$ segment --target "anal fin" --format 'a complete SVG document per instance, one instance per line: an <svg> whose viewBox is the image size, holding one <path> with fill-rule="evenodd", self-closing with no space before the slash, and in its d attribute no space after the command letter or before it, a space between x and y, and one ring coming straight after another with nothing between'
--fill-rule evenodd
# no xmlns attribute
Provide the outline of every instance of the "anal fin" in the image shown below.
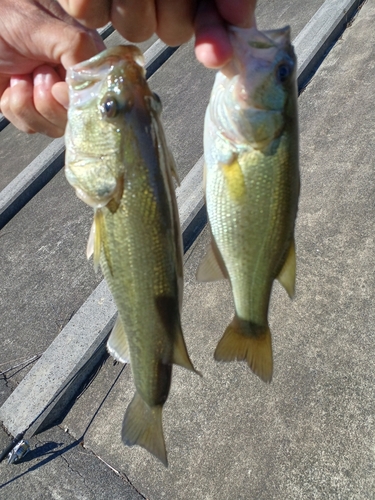
<svg viewBox="0 0 375 500"><path fill-rule="evenodd" d="M291 299L294 297L295 293L296 266L296 260L295 243L293 239L287 253L285 262L277 278L277 279L287 292Z"/></svg>
<svg viewBox="0 0 375 500"><path fill-rule="evenodd" d="M228 274L221 256L215 242L212 238L206 254L202 260L197 270L196 279L201 282L206 282L223 280L228 278Z"/></svg>
<svg viewBox="0 0 375 500"><path fill-rule="evenodd" d="M201 373L196 370L193 365L189 357L186 346L181 329L176 337L173 350L173 355L172 362L180 366L196 373L201 376Z"/></svg>
<svg viewBox="0 0 375 500"><path fill-rule="evenodd" d="M107 349L110 355L117 361L124 363L130 363L130 353L129 346L126 334L120 316L118 315L114 326L107 342Z"/></svg>

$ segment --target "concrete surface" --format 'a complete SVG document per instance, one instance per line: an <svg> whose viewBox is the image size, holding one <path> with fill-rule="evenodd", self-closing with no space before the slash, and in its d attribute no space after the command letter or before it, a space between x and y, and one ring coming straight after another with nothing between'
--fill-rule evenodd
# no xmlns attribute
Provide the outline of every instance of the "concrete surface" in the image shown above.
<svg viewBox="0 0 375 500"><path fill-rule="evenodd" d="M364 0L331 0L322 5L293 42L298 49L296 52L298 64L298 86L299 90L304 88L320 63L323 57L332 47L353 17ZM311 50L312 45L316 46L316 50Z"/></svg>
<svg viewBox="0 0 375 500"><path fill-rule="evenodd" d="M303 1L287 0L269 0L263 1L261 0L257 2L256 14L257 24L260 29L276 29L286 25L291 25L292 38L296 37L297 35L304 27L321 6L324 4L324 0Z"/></svg>
<svg viewBox="0 0 375 500"><path fill-rule="evenodd" d="M262 499L338 498L373 499L375 491L373 418L375 407L373 387L375 362L373 337L375 281L372 271L375 261L373 230L375 185L373 175L374 128L375 124L373 81L375 77L374 42L375 4L369 1L331 52L300 99L302 190L296 236L298 259L297 297L292 303L277 284L274 289L270 317L275 363L274 381L268 386L259 381L243 363L216 364L211 357L216 344L233 313L227 283L196 284L194 274L207 242L207 233L202 235L186 256L186 280L183 325L188 348L196 368L204 373L202 379L179 368L175 368L172 390L164 412L164 423L170 466L167 470L142 449L122 447L120 440L120 430L124 411L134 391L127 366L87 433L85 444L118 470L122 470L147 498ZM74 436L80 434L103 392L121 368L107 364L64 421Z"/></svg>
<svg viewBox="0 0 375 500"><path fill-rule="evenodd" d="M82 440L76 441L70 435L59 428L55 428L33 437L30 441L31 450L20 463L9 465L5 462L0 464L0 498L18 500L48 500L52 499L107 500L108 498L126 500L140 500L145 498L132 486L124 475L118 474L112 470L96 456L81 445ZM0 449L8 445L9 437L0 428Z"/></svg>
<svg viewBox="0 0 375 500"><path fill-rule="evenodd" d="M38 136L25 134L17 129L12 124L8 124L0 133L0 162L1 166L0 191L6 186L39 154L54 140L40 134Z"/></svg>
<svg viewBox="0 0 375 500"><path fill-rule="evenodd" d="M2 315L0 363L23 357L27 359L39 353L43 353L102 278L100 274L95 275L92 264L87 262L85 254L88 233L91 224L92 210L84 205L66 185L64 174L60 171L12 220L1 232L0 258L2 271L0 306ZM13 377L18 383L28 371L29 367Z"/></svg>

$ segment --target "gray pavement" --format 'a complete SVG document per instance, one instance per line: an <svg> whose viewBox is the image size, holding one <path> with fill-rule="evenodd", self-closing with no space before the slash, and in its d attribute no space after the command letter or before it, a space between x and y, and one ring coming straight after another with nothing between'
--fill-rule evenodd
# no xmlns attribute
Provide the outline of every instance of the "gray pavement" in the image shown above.
<svg viewBox="0 0 375 500"><path fill-rule="evenodd" d="M375 8L368 2L355 22L338 43L300 99L301 121L302 191L297 229L298 269L297 298L291 303L276 284L270 311L275 357L275 377L271 387L260 383L243 364L220 365L213 362L212 353L233 311L226 283L204 285L195 283L194 273L208 238L204 232L186 256L186 281L183 326L191 357L204 379L175 368L172 391L163 416L170 466L167 471L142 449L125 449L120 440L121 421L134 390L127 367L100 408L122 366L107 362L89 388L76 403L62 425L69 428L69 436L58 427L32 438L37 451L23 464L12 467L0 464L0 498L139 498L137 491L149 499L232 498L268 499L273 498L373 498L375 492L373 464L373 342L371 330L374 281L369 271L373 266L374 252L372 233L373 206L372 146L374 125L372 84L375 70L373 60ZM3 276L1 302L3 322L0 356L0 368L18 357L27 358L45 350L73 312L77 310L100 279L85 260L84 250L92 215L67 186L60 173L0 232ZM183 48L151 79L151 85L163 98L168 139L177 157L182 178L201 155L201 122L213 75L196 64L190 48ZM290 22L295 36L322 2L259 2L259 26L274 27ZM28 368L11 378L10 387L24 376ZM87 430L84 439L86 450L74 442ZM123 478L114 474L96 455L122 474ZM0 432L0 448L8 437ZM0 395L5 396L10 388L1 388ZM127 487L126 476L136 489ZM190 165L186 147L191 148Z"/></svg>
<svg viewBox="0 0 375 500"><path fill-rule="evenodd" d="M9 465L1 464L0 483L0 499L26 500L74 499L87 500L107 500L108 498L128 500L140 500L144 498L129 482L125 476L112 470L94 454L86 449L77 441L58 427L32 437L30 441L32 449L24 458L23 463ZM8 443L5 433L0 432L0 448Z"/></svg>

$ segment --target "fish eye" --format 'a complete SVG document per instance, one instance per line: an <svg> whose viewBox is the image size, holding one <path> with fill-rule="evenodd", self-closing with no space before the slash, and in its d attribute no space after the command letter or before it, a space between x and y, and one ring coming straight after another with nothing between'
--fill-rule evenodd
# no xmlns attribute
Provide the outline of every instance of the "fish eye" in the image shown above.
<svg viewBox="0 0 375 500"><path fill-rule="evenodd" d="M292 71L290 65L284 62L278 65L276 69L276 74L277 80L281 83L285 83L288 79L291 74Z"/></svg>
<svg viewBox="0 0 375 500"><path fill-rule="evenodd" d="M100 108L101 113L104 118L113 118L117 115L119 108L118 102L115 98L114 96L106 96L101 103Z"/></svg>

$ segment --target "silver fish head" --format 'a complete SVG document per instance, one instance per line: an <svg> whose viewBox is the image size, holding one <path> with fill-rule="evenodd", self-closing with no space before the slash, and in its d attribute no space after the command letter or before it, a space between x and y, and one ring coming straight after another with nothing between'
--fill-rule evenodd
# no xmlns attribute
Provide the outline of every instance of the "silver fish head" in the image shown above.
<svg viewBox="0 0 375 500"><path fill-rule="evenodd" d="M286 122L285 118L295 114L295 102L291 105L291 96L294 102L297 96L296 79L297 62L290 40L290 31L289 27L276 30L261 32L254 28L248 29L243 29L231 27L230 36L234 51L234 57L228 72L224 75L219 73L217 77L217 86L222 89L223 98L218 94L217 110L212 110L218 117L219 127L225 130L229 138L235 142L251 144L254 149L264 149L276 138L280 136Z"/></svg>
<svg viewBox="0 0 375 500"><path fill-rule="evenodd" d="M121 199L126 164L131 164L137 154L135 137L138 130L150 126L150 101L156 109L158 100L150 91L146 83L143 55L136 46L119 46L108 49L87 61L79 64L68 70L67 81L69 88L70 104L68 112L68 123L65 136L66 142L66 167L65 171L68 182L74 187L79 198L95 208L102 208L112 199Z"/></svg>
<svg viewBox="0 0 375 500"><path fill-rule="evenodd" d="M296 59L290 40L290 27L283 28L283 29L261 32L254 28L247 30L232 29L231 36L235 56L235 61L238 71L238 76L234 90L241 108L253 108L262 110L283 111L291 86L295 85Z"/></svg>

